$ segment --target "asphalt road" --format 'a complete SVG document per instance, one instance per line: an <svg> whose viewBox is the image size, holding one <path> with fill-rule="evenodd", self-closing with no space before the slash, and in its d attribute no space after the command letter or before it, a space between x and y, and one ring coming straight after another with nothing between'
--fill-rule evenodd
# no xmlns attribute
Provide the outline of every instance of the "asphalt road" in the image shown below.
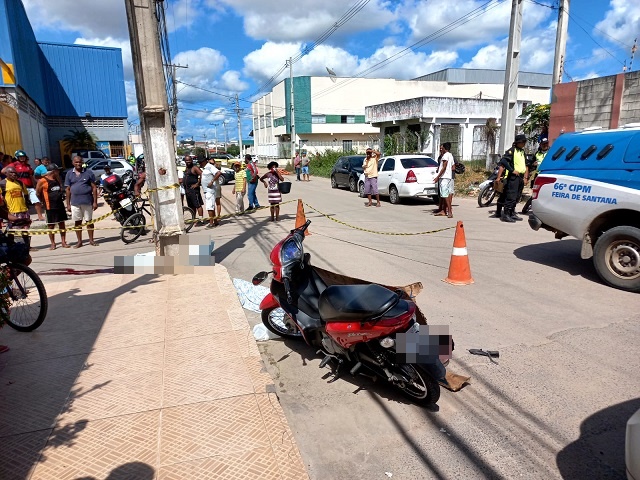
<svg viewBox="0 0 640 480"><path fill-rule="evenodd" d="M640 296L606 287L598 278L590 261L580 260L580 243L572 239L554 240L552 233L531 231L525 221L509 225L488 217L493 208L478 209L475 198L455 198L453 220L431 216L434 205L426 199L393 205L384 200L381 208L366 208L356 193L331 189L328 180L315 178L310 183L294 183L290 199L300 198L327 214L347 223L382 232L418 232L450 226L463 219L474 285L456 287L440 281L447 276L454 230L419 236L375 235L346 227L307 209L307 218L313 220L304 246L316 266L381 283L401 285L421 281L425 288L416 300L431 324L449 324L457 346L449 370L471 377L470 384L455 394L444 390L437 408L427 410L412 404L381 383L347 375L330 384L327 370L319 370L320 357L302 344L273 340L260 345L277 385L279 397L313 479L378 478L410 479L449 478L624 478L624 425L640 404ZM295 203L283 205L281 223L269 223L266 210L225 222L210 233L216 241L216 260L227 267L232 277L248 280L258 271L269 269L268 254L273 246L294 226ZM147 238L124 247L116 230L98 231L101 247L34 252L34 265L47 282L70 277L51 275L55 269L98 270L113 266L112 256L152 250ZM466 352L470 348L500 350L498 365ZM231 186L226 186L223 210L232 211ZM247 313L252 324L260 321L258 314ZM266 190L260 188L259 199L266 205ZM46 239L38 236L33 245L45 245ZM83 281L92 281L93 275L82 275ZM198 298L196 290L184 293Z"/></svg>

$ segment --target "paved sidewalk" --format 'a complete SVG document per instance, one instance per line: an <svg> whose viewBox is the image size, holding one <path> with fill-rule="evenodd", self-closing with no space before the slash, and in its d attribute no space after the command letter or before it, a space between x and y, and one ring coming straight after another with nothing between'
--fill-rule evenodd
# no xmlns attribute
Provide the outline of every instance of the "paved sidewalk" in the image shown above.
<svg viewBox="0 0 640 480"><path fill-rule="evenodd" d="M295 441L277 399L271 377L267 373L226 269L216 264L214 278L197 275L159 276L130 276L108 275L48 283L49 314L43 325L33 333L19 333L6 326L0 332L0 343L12 348L0 357L0 476L3 480L126 479L308 479Z"/></svg>

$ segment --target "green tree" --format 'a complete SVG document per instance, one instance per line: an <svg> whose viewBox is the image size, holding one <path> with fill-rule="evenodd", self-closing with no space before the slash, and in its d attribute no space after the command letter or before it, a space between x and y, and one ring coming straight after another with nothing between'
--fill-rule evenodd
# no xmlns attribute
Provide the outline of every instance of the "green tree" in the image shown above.
<svg viewBox="0 0 640 480"><path fill-rule="evenodd" d="M63 145L69 150L85 149L92 150L96 150L97 148L96 143L98 140L94 134L86 130L72 129L74 130L69 130L70 134L63 136Z"/></svg>
<svg viewBox="0 0 640 480"><path fill-rule="evenodd" d="M521 116L526 118L522 126L522 130L531 142L537 143L537 137L541 134L548 134L549 121L550 117L550 104L531 104L524 108Z"/></svg>
<svg viewBox="0 0 640 480"><path fill-rule="evenodd" d="M240 153L240 148L236 145L229 145L226 152L235 157L239 155Z"/></svg>
<svg viewBox="0 0 640 480"><path fill-rule="evenodd" d="M206 157L206 153L204 148L201 147L197 147L194 149L194 153L198 160L202 159Z"/></svg>

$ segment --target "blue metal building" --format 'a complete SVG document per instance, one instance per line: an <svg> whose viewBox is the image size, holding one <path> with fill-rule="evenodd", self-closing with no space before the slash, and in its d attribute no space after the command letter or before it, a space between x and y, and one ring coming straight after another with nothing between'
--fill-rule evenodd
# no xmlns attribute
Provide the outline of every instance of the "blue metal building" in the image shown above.
<svg viewBox="0 0 640 480"><path fill-rule="evenodd" d="M113 48L41 42L37 41L21 0L0 0L0 103L1 110L12 109L18 113L20 147L26 151L31 158L47 155L57 161L61 160L60 141L72 130L86 130L94 134L112 156L123 154L127 141L127 112L121 49ZM12 152L16 139L11 140L10 118L6 115L0 117L0 151Z"/></svg>

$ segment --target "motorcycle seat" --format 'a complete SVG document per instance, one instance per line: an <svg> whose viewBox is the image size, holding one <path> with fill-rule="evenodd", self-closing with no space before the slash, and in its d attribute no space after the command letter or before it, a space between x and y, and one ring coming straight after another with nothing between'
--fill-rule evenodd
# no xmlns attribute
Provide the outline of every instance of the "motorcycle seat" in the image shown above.
<svg viewBox="0 0 640 480"><path fill-rule="evenodd" d="M319 303L319 311L321 319L329 323L334 322L365 321L381 316L399 302L400 298L395 292L376 284L368 285L333 285L324 290L320 296Z"/></svg>

